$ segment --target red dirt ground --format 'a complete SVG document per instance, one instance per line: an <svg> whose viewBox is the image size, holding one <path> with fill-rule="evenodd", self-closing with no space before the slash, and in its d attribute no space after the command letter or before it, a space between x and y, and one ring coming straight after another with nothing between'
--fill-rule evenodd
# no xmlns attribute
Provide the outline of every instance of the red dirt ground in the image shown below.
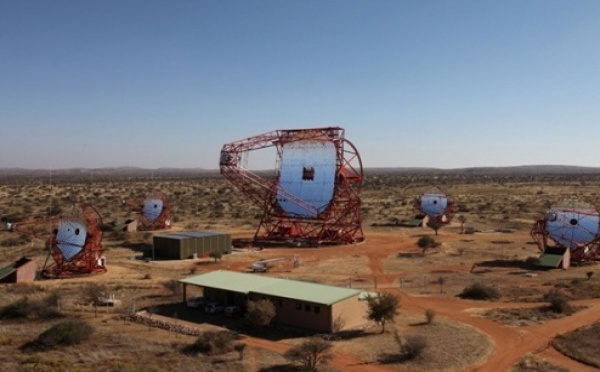
<svg viewBox="0 0 600 372"><path fill-rule="evenodd" d="M573 315L541 324L527 327L513 327L501 324L489 319L473 315L466 310L476 308L521 307L537 305L505 302L468 301L453 297L435 296L415 296L400 290L395 283L399 277L398 273L392 274L384 274L383 261L397 251L414 251L414 239L405 234L393 234L381 232L369 232L367 242L354 248L348 246L313 249L285 249L285 255L299 255L304 262L310 262L331 259L349 254L349 250L359 249L360 253L368 258L371 276L376 279L378 289L394 293L400 297L403 312L422 314L425 309L434 309L439 315L474 327L489 336L494 344L494 350L485 361L468 369L472 371L507 371L527 353L541 356L556 364L578 371L591 371L595 369L577 362L555 351L549 344L556 335L568 332L585 325L600 321L600 299L579 301L573 304L589 306L588 308ZM398 366L391 367L366 363L355 356L336 351L330 365L342 371L399 371ZM283 353L288 347L279 343L248 337L245 342L252 347L259 347ZM250 262L230 262L220 264L231 270L243 270ZM282 251L277 249L261 251L261 258L281 257ZM458 240L458 234L447 233L442 239ZM453 269L469 272L469 267L447 265Z"/></svg>

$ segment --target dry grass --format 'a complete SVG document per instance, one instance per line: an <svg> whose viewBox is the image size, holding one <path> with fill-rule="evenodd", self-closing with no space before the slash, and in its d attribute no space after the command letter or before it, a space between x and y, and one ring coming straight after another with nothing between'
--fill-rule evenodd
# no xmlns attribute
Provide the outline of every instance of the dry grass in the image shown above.
<svg viewBox="0 0 600 372"><path fill-rule="evenodd" d="M402 314L397 319L395 326L401 335L416 334L423 335L428 345L417 359L394 363L388 365L410 370L450 371L461 370L469 366L484 360L493 349L490 339L484 334L469 326L439 318L431 324L424 324L422 318L416 318ZM379 334L379 328L375 327L367 332L364 336L353 339L335 342L335 349L360 356L363 360L376 363L383 359L393 359L399 350L394 340L393 331L389 330L383 334Z"/></svg>
<svg viewBox="0 0 600 372"><path fill-rule="evenodd" d="M484 312L484 316L506 325L515 326L526 326L543 323L547 321L558 319L569 316L578 311L585 309L584 307L572 307L573 313L557 313L552 311L546 306L540 306L542 307L518 308L497 308Z"/></svg>
<svg viewBox="0 0 600 372"><path fill-rule="evenodd" d="M600 346L600 337L598 337L600 330L600 323L595 323L593 325L581 328L566 334L561 335L555 338L553 342L553 346L562 353L578 361L597 368L600 368L600 357L598 353Z"/></svg>
<svg viewBox="0 0 600 372"><path fill-rule="evenodd" d="M540 358L533 355L526 355L523 359L516 364L511 370L511 372L569 372L570 370L566 368L553 364L545 360Z"/></svg>

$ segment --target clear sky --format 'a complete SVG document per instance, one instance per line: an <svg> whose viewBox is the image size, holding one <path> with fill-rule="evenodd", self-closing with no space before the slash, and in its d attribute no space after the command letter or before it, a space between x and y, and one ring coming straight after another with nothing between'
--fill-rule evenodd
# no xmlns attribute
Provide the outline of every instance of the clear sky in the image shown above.
<svg viewBox="0 0 600 372"><path fill-rule="evenodd" d="M446 168L540 164L600 166L600 0L507 0L433 1L409 0L220 1L82 0L0 0L0 167L46 168L136 166L149 168L168 167L216 168L222 144L276 129L339 126L346 128L346 137L358 147L366 167L431 167ZM272 167L274 159L264 154L257 167Z"/></svg>

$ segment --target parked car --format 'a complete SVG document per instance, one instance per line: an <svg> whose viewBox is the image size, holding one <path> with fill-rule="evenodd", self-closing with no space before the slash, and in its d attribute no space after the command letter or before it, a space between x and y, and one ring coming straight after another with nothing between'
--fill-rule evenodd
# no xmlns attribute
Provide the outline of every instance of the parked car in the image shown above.
<svg viewBox="0 0 600 372"><path fill-rule="evenodd" d="M207 301L206 300L203 296L193 296L195 297L188 298L186 303L187 307L194 308L203 308L205 305Z"/></svg>
<svg viewBox="0 0 600 372"><path fill-rule="evenodd" d="M240 307L238 306L226 306L224 310L224 315L227 317L238 317L242 315L242 312Z"/></svg>
<svg viewBox="0 0 600 372"><path fill-rule="evenodd" d="M223 312L225 308L225 305L220 302L216 301L214 301L205 305L204 309L206 313L210 314L214 314Z"/></svg>

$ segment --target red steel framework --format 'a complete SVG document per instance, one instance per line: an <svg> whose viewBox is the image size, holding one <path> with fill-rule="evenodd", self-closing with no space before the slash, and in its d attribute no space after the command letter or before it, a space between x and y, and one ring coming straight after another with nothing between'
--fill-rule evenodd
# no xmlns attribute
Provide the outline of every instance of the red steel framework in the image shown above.
<svg viewBox="0 0 600 372"><path fill-rule="evenodd" d="M137 231L152 231L170 229L171 213L169 204L166 196L161 190L154 190L152 193L145 197L140 197L128 199L123 201L123 205L131 211L138 214L137 223ZM150 198L161 199L163 204L163 208L159 216L155 219L151 221L143 214L144 202Z"/></svg>
<svg viewBox="0 0 600 372"><path fill-rule="evenodd" d="M47 278L64 278L78 276L85 276L103 273L107 271L102 256L104 249L101 244L103 233L101 229L102 223L101 216L94 207L88 204L80 204L75 206L72 212L55 217L11 223L10 231L42 240L44 236L50 235L46 240L46 249L49 251L42 270L42 275ZM57 238L58 230L58 224L62 221L76 221L86 226L85 247L75 256L69 260L65 259L57 244L60 243ZM48 263L50 255L53 259L53 263Z"/></svg>
<svg viewBox="0 0 600 372"><path fill-rule="evenodd" d="M342 244L355 243L365 241L361 223L360 202L363 180L362 160L355 146L344 138L344 129L339 127L287 130L276 130L223 145L220 157L221 174L262 209L263 214L254 237L255 244L294 240L316 245L321 244ZM336 151L336 165L334 191L332 200L322 212L318 213L315 208L300 198L287 192L280 186L279 179L283 146L288 143L306 140L329 141L334 144ZM275 146L277 153L277 164L274 177L269 179L261 177L244 168L245 160L249 152ZM309 211L315 212L315 218L292 216L286 213L278 204L276 198L278 194L293 203Z"/></svg>

